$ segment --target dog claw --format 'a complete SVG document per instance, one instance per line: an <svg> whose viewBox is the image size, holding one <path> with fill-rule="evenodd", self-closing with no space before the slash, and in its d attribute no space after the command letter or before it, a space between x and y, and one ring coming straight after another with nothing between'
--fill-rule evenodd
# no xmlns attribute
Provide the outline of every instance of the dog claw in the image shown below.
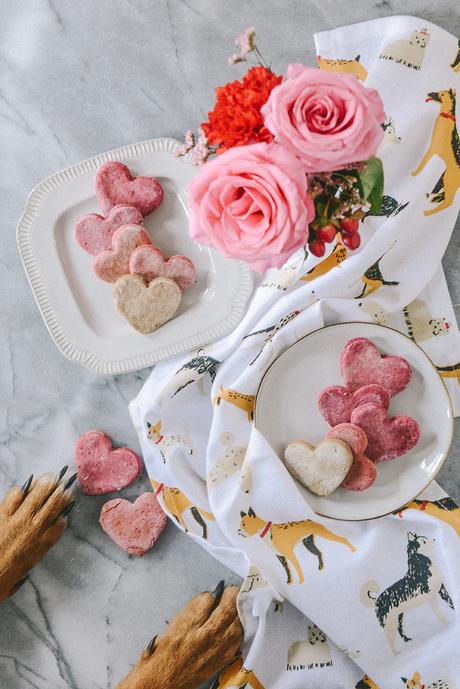
<svg viewBox="0 0 460 689"><path fill-rule="evenodd" d="M29 576L26 576L17 583L15 587L15 591L16 591L21 587L29 580Z"/></svg>
<svg viewBox="0 0 460 689"><path fill-rule="evenodd" d="M61 470L58 476L58 482L63 478L68 468L68 465L65 465Z"/></svg>
<svg viewBox="0 0 460 689"><path fill-rule="evenodd" d="M214 600L213 604L212 609L213 611L219 604L223 594L225 587L225 581L221 579L215 589L210 594L214 596Z"/></svg>
<svg viewBox="0 0 460 689"><path fill-rule="evenodd" d="M74 501L64 508L59 516L64 518L68 517L71 512L75 506L76 502L74 499Z"/></svg>
<svg viewBox="0 0 460 689"><path fill-rule="evenodd" d="M155 635L151 640L147 646L146 649L147 653L149 656L153 654L155 642L156 640L158 635Z"/></svg>
<svg viewBox="0 0 460 689"><path fill-rule="evenodd" d="M64 491L68 490L73 484L75 481L77 477L77 473L74 473L68 480L64 486Z"/></svg>
<svg viewBox="0 0 460 689"><path fill-rule="evenodd" d="M22 488L23 494L24 492L24 497L27 496L28 493L33 480L33 474L32 474L23 485Z"/></svg>

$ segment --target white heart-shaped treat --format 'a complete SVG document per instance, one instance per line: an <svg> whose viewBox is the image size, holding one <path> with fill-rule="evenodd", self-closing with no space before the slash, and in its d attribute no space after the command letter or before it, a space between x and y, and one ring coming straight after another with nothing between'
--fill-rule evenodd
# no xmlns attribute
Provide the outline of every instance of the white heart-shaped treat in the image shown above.
<svg viewBox="0 0 460 689"><path fill-rule="evenodd" d="M152 280L148 286L140 276L128 274L119 278L113 285L113 294L114 302L118 310L135 329L144 334L148 334L170 319L174 314L179 306L181 299L181 291L176 282L168 278L159 277Z"/></svg>
<svg viewBox="0 0 460 689"><path fill-rule="evenodd" d="M321 496L326 496L333 492L344 480L353 462L353 454L347 444L342 441L334 439L325 439L315 447L304 441L295 441L289 444L285 451L285 463L291 475L299 481L312 492Z"/></svg>

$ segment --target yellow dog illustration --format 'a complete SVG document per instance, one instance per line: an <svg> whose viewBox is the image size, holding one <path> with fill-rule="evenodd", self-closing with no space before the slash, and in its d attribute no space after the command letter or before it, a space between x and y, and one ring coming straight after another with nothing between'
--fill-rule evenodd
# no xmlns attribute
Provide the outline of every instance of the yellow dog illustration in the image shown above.
<svg viewBox="0 0 460 689"><path fill-rule="evenodd" d="M235 406L241 410L247 413L249 421L252 421L254 416L255 399L255 395L251 395L239 392L225 387L221 385L219 392L213 399L213 405L220 405L221 401L223 400Z"/></svg>
<svg viewBox="0 0 460 689"><path fill-rule="evenodd" d="M436 367L438 371L442 378L456 378L458 384L460 385L460 363L456 363L458 364L443 366L438 366Z"/></svg>
<svg viewBox="0 0 460 689"><path fill-rule="evenodd" d="M380 261L382 260L383 256L378 259L378 261L368 268L363 275L361 279L364 286L362 292L355 298L360 299L374 292L384 285L387 286L395 286L399 285L399 281L388 281L383 276L380 267Z"/></svg>
<svg viewBox="0 0 460 689"><path fill-rule="evenodd" d="M379 689L379 688L366 674L356 685L355 689Z"/></svg>
<svg viewBox="0 0 460 689"><path fill-rule="evenodd" d="M460 186L460 138L456 126L455 110L456 106L456 92L452 89L429 93L426 101L434 101L440 104L440 110L433 129L431 143L418 167L411 174L416 177L425 167L433 156L437 155L444 163L446 168L428 197L431 203L437 203L435 208L423 212L427 216L441 211L452 205L457 191Z"/></svg>
<svg viewBox="0 0 460 689"><path fill-rule="evenodd" d="M409 509L415 509L424 512L429 515L446 523L454 529L460 538L460 508L449 496L435 501L415 499L407 504L395 513L400 517L403 517L403 512Z"/></svg>
<svg viewBox="0 0 460 689"><path fill-rule="evenodd" d="M327 59L320 56L317 57L317 62L320 69L324 71L334 72L349 73L354 74L360 81L365 81L368 75L368 73L364 66L360 62L360 55L357 55L354 60L340 59Z"/></svg>
<svg viewBox="0 0 460 689"><path fill-rule="evenodd" d="M353 552L357 549L344 537L334 534L321 524L310 520L277 524L259 517L251 507L246 514L243 510L240 514L241 518L240 527L238 532L242 537L258 535L275 552L276 556L285 569L288 584L294 583L289 563L293 566L297 573L299 585L303 583L304 575L297 558L294 553L295 548L301 543L307 550L318 558L318 569L322 570L324 566L323 556L315 542L315 536L343 544Z"/></svg>
<svg viewBox="0 0 460 689"><path fill-rule="evenodd" d="M422 682L420 673L416 671L410 680L404 677L400 677L406 689L455 689L454 685L451 682L444 679L440 679L428 685Z"/></svg>
<svg viewBox="0 0 460 689"><path fill-rule="evenodd" d="M309 282L321 276L326 274L335 267L340 265L347 257L347 250L345 246L342 242L340 234L337 233L335 247L329 256L315 266L302 277L299 280Z"/></svg>
<svg viewBox="0 0 460 689"><path fill-rule="evenodd" d="M244 668L242 657L238 656L229 666L227 666L212 686L211 689L232 689L236 688L241 689L265 689L264 687L254 674L253 672Z"/></svg>
<svg viewBox="0 0 460 689"><path fill-rule="evenodd" d="M165 509L172 515L183 529L187 532L188 527L183 515L188 509L196 522L202 527L202 535L203 539L207 539L207 526L205 520L214 521L215 519L213 515L202 508L194 505L184 493L177 488L165 486L164 484L151 479L151 484L157 497L161 497L163 501Z"/></svg>

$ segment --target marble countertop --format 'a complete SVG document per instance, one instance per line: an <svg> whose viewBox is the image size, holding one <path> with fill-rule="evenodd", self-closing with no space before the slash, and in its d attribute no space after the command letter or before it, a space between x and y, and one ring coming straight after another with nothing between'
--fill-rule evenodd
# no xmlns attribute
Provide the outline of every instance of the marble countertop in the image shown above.
<svg viewBox="0 0 460 689"><path fill-rule="evenodd" d="M242 69L226 65L236 35L249 25L256 26L260 43L281 71L289 61L314 62L313 32L348 23L391 14L415 14L460 35L459 0L396 0L364 1L252 0L243 3L220 0L18 0L2 6L0 92L2 223L0 338L0 495L14 482L23 482L31 472L54 471L71 461L77 435L93 427L105 429L117 443L138 447L126 407L148 375L148 371L107 378L98 377L66 360L55 348L40 317L20 263L13 233L28 193L39 180L57 170L108 149L157 136L181 137L184 130L201 122L213 101L213 86L237 77ZM128 557L103 533L98 524L99 511L106 498L80 498L67 533L32 574L30 583L0 610L0 685L9 689L109 689L126 674L143 646L195 592L213 587L220 578L237 579L171 524L155 549L143 558ZM460 429L457 421L452 452L439 478L441 485L460 501ZM456 312L460 315L459 223L444 261ZM142 487L137 484L126 491L128 498L149 487L144 477Z"/></svg>

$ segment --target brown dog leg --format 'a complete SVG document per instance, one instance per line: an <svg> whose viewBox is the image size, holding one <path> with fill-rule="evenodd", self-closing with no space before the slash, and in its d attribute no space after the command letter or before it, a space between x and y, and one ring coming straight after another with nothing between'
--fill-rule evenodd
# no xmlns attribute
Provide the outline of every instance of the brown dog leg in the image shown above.
<svg viewBox="0 0 460 689"><path fill-rule="evenodd" d="M172 621L164 634L154 639L143 652L139 661L126 678L118 685L117 689L194 689L212 677L238 655L242 638L242 630L236 607L237 587L224 588L224 582L221 582L213 593L202 593L194 597Z"/></svg>
<svg viewBox="0 0 460 689"><path fill-rule="evenodd" d="M28 573L56 542L65 530L67 523L67 516L76 500L70 488L75 478L74 476L65 483L63 470L59 476L44 474L35 479L31 478L21 487L16 486L11 489L0 504L0 603L11 595L23 584Z"/></svg>

